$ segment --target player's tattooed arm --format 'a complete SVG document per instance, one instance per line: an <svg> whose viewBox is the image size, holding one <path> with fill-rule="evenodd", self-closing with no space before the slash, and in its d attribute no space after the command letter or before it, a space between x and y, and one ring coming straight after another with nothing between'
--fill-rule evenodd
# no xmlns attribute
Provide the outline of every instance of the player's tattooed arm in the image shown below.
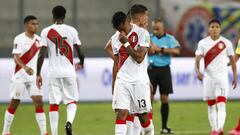
<svg viewBox="0 0 240 135"><path fill-rule="evenodd" d="M196 55L195 60L195 65L197 77L201 82L203 80L203 76L201 72L200 71L200 61L202 57L201 55Z"/></svg>
<svg viewBox="0 0 240 135"><path fill-rule="evenodd" d="M107 43L104 48L105 52L112 58L113 61L114 59L114 55L112 50L111 39L107 42Z"/></svg>
<svg viewBox="0 0 240 135"><path fill-rule="evenodd" d="M47 47L44 46L40 48L40 51L38 56L37 65L37 75L36 84L39 89L41 88L42 84L42 78L40 74L41 72L42 65L44 61L44 57L46 56L47 52Z"/></svg>
<svg viewBox="0 0 240 135"><path fill-rule="evenodd" d="M75 49L76 49L78 58L79 58L80 62L76 64L76 69L80 69L83 68L85 56L80 46L81 45L74 45Z"/></svg>
<svg viewBox="0 0 240 135"><path fill-rule="evenodd" d="M114 92L114 87L117 74L118 70L118 65L119 59L118 55L114 55L114 62L112 72L113 73L112 78L112 95Z"/></svg>
<svg viewBox="0 0 240 135"><path fill-rule="evenodd" d="M123 45L124 43L124 46L126 49L129 55L139 64L143 61L148 50L148 48L147 47L139 46L137 50L135 50L133 49L128 41L127 37L122 33L120 33L119 38L120 41Z"/></svg>
<svg viewBox="0 0 240 135"><path fill-rule="evenodd" d="M229 56L231 67L232 67L233 77L232 83L233 89L235 89L237 85L237 69L235 60L234 56Z"/></svg>
<svg viewBox="0 0 240 135"><path fill-rule="evenodd" d="M21 67L21 68L25 70L25 72L29 75L33 75L33 69L32 69L24 64L20 58L20 54L15 54L13 55L15 63Z"/></svg>

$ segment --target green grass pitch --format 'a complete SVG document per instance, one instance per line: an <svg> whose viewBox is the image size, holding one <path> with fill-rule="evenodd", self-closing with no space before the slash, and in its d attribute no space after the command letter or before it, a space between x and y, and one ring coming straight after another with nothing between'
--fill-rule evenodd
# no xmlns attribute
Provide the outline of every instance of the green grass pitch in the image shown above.
<svg viewBox="0 0 240 135"><path fill-rule="evenodd" d="M209 135L210 129L207 116L207 107L206 103L202 102L175 102L177 101L171 103L170 107L170 111L169 126L172 127L177 135ZM111 108L111 103L78 103L78 110L74 124L74 131L75 135L114 135L114 113ZM11 130L11 135L39 135L39 132L35 118L34 111L34 106L31 104L21 104L17 110ZM234 101L229 101L227 105L227 118L224 131L226 132L236 126L238 118L240 114L240 102ZM155 135L159 135L160 125L160 117L159 113L160 103L155 101L153 105L154 113ZM59 135L64 135L64 128L66 117L66 113L65 106L60 106ZM7 107L7 104L0 104L0 121L1 119L0 127L1 132L2 130L4 113ZM45 111L48 111L49 106L46 103L45 107ZM49 123L48 119L48 131L50 132ZM48 118L48 112L46 117Z"/></svg>

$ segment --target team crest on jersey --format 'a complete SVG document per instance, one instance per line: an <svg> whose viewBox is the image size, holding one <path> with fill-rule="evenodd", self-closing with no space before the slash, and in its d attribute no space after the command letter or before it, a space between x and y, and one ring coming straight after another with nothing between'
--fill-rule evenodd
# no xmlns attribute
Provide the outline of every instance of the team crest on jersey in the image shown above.
<svg viewBox="0 0 240 135"><path fill-rule="evenodd" d="M218 46L219 49L223 49L224 48L224 44L222 43L221 42Z"/></svg>
<svg viewBox="0 0 240 135"><path fill-rule="evenodd" d="M137 33L134 32L132 33L131 34L128 38L129 41L133 48L134 47L137 45L138 41L138 37Z"/></svg>
<svg viewBox="0 0 240 135"><path fill-rule="evenodd" d="M137 41L137 37L136 36L132 36L131 39L132 42L136 42Z"/></svg>

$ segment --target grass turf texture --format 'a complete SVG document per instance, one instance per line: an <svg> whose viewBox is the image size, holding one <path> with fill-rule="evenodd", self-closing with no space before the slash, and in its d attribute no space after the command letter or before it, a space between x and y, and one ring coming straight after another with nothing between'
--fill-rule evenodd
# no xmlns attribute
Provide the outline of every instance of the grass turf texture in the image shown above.
<svg viewBox="0 0 240 135"><path fill-rule="evenodd" d="M209 135L210 129L207 116L207 107L206 103L202 102L171 102L170 109L169 126L172 127L177 135ZM78 110L74 124L74 131L75 135L114 135L114 114L111 108L111 103L78 103ZM40 135L39 130L35 119L34 108L33 104L21 104L18 109L15 116L13 124L11 128L11 135ZM240 103L236 101L229 101L227 105L227 118L224 130L226 134L230 129L236 126L238 118L240 114ZM160 125L160 114L159 116L160 103L155 101L153 105L154 113L155 135L159 135ZM59 123L59 135L65 135L64 128L66 117L66 112L65 107L66 106L62 105L59 112L60 116ZM0 129L2 132L4 113L8 104L0 104L0 118L1 122L0 125ZM50 134L48 114L47 112L47 120L48 130ZM45 107L45 111L48 111L49 106L46 103Z"/></svg>

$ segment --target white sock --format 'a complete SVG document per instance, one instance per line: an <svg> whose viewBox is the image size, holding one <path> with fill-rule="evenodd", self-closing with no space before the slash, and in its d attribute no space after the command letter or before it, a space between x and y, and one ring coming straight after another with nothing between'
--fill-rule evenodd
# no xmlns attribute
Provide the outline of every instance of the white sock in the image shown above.
<svg viewBox="0 0 240 135"><path fill-rule="evenodd" d="M116 120L115 129L115 135L126 135L127 133L127 128L126 121L122 120Z"/></svg>
<svg viewBox="0 0 240 135"><path fill-rule="evenodd" d="M14 114L10 113L9 113L8 109L5 113L4 120L4 125L2 134L4 135L10 133L10 129L12 122L14 118Z"/></svg>
<svg viewBox="0 0 240 135"><path fill-rule="evenodd" d="M60 106L53 104L55 105L50 105L50 110L49 114L50 120L51 133L53 133L50 135L58 135L58 118L59 120L58 107Z"/></svg>
<svg viewBox="0 0 240 135"><path fill-rule="evenodd" d="M218 130L223 130L224 124L225 124L226 114L226 103L224 102L220 102L218 103L217 104L218 111L217 114L217 121L218 125L217 123L218 127Z"/></svg>
<svg viewBox="0 0 240 135"><path fill-rule="evenodd" d="M75 117L76 112L77 108L77 107L76 103L70 103L72 104L68 104L67 107L67 121L71 123L72 124Z"/></svg>
<svg viewBox="0 0 240 135"><path fill-rule="evenodd" d="M154 135L154 127L153 123L149 118L150 123L145 125L146 124L143 125L142 123L143 131L143 135Z"/></svg>
<svg viewBox="0 0 240 135"><path fill-rule="evenodd" d="M134 118L134 135L140 135L141 131L142 131L142 127L140 123L139 119L136 115Z"/></svg>
<svg viewBox="0 0 240 135"><path fill-rule="evenodd" d="M127 131L127 133L125 134L129 135L133 135L134 129L133 120L134 122L134 115L128 115L126 119Z"/></svg>
<svg viewBox="0 0 240 135"><path fill-rule="evenodd" d="M37 122L41 132L41 135L46 135L47 131L46 126L46 116L44 112L40 113L36 113L36 116L35 114Z"/></svg>
<svg viewBox="0 0 240 135"><path fill-rule="evenodd" d="M216 108L217 110L216 105L210 105L212 106L208 106L208 117L210 125L212 129L212 131L217 131L217 112Z"/></svg>

